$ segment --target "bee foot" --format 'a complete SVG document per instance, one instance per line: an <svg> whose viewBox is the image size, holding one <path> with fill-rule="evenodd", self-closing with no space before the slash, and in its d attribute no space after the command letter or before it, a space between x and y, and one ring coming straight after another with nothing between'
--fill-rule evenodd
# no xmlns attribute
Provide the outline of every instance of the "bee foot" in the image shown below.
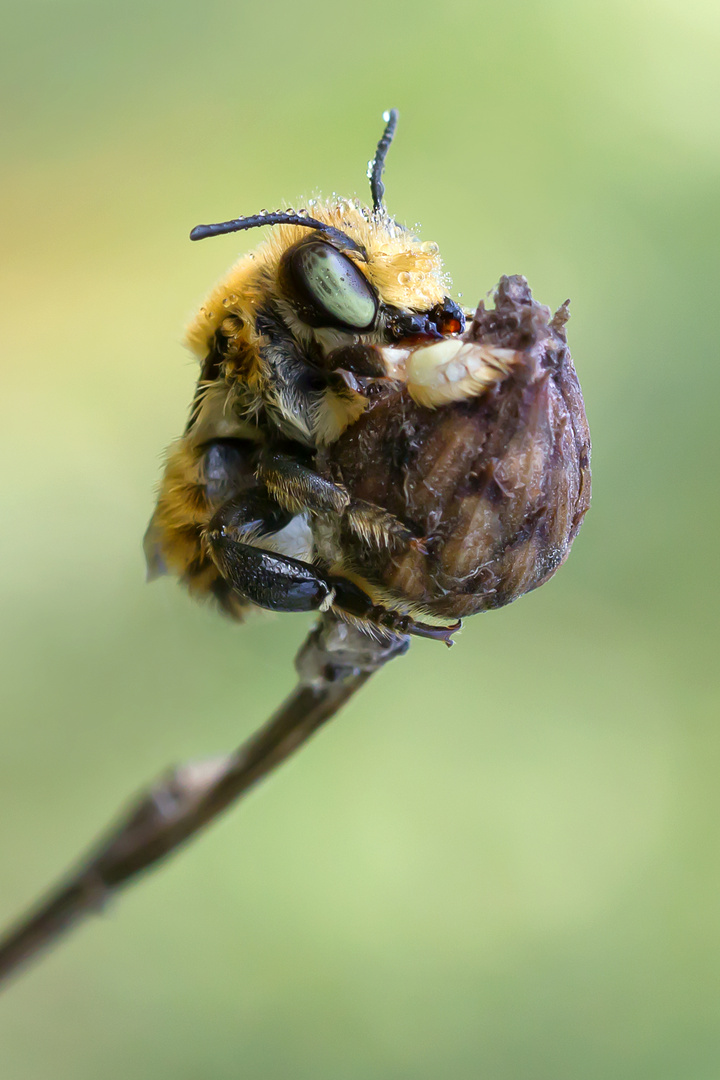
<svg viewBox="0 0 720 1080"><path fill-rule="evenodd" d="M462 628L462 621L458 619L455 623L448 626L437 626L411 621L407 629L407 633L417 636L442 641L449 647L454 646L453 635Z"/></svg>
<svg viewBox="0 0 720 1080"><path fill-rule="evenodd" d="M372 616L378 624L396 632L442 641L450 648L453 644L452 635L460 630L463 622L459 620L449 626L439 626L417 622L409 616L386 610L376 608Z"/></svg>
<svg viewBox="0 0 720 1080"><path fill-rule="evenodd" d="M430 537L411 537L407 544L411 549L416 551L423 555L427 555L430 554L428 545Z"/></svg>

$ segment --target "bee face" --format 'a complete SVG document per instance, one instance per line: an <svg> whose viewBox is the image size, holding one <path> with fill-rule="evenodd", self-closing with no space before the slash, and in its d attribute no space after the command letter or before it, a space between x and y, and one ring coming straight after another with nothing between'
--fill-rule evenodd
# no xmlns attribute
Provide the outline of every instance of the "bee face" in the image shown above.
<svg viewBox="0 0 720 1080"><path fill-rule="evenodd" d="M335 203L309 203L314 220L334 231L330 236L295 225L279 224L258 250L239 260L213 290L188 329L187 343L202 361L212 349L214 338L229 315L237 318L248 328L243 340L256 352L260 346L255 333L258 314L273 308L311 366L342 345L366 344L381 347L425 334L432 337L461 329L464 316L459 307L447 297L448 278L443 272L436 243L423 243L383 213L378 216L355 200L345 200ZM257 376L263 359L258 357ZM449 312L454 322L446 324Z"/></svg>
<svg viewBox="0 0 720 1080"><path fill-rule="evenodd" d="M381 628L448 638L449 630L416 621L433 608L396 584L391 591L372 587L372 566L378 567L378 580L387 581L386 564L400 550L426 558L424 530L384 506L356 496L332 470L332 448L388 387L402 386L423 410L478 396L507 377L514 365L514 352L463 340L465 314L449 296L436 243L422 242L389 216L383 205L382 167L397 119L391 112L371 170L372 208L353 200L308 203L308 209L280 211L193 229L192 240L267 225L273 227L263 244L236 264L211 292L188 331L187 341L202 363L201 376L185 434L170 455L156 510L145 541L151 571L171 570L196 594L213 596L227 613L238 617L252 605L286 611L328 608L370 630ZM384 470L383 454L394 454L392 440L375 439L373 453L357 463L361 471Z"/></svg>

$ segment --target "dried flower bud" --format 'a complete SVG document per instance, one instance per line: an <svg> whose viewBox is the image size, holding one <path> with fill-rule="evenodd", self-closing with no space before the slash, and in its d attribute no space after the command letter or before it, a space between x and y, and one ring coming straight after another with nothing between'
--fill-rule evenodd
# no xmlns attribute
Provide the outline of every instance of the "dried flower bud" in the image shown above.
<svg viewBox="0 0 720 1080"><path fill-rule="evenodd" d="M476 396L430 409L414 401L405 385L394 383L379 392L368 410L329 449L319 463L328 476L346 485L352 496L384 507L427 540L412 550L371 550L348 529L325 538L323 557L342 564L371 585L377 596L401 597L417 609L442 618L458 618L506 604L546 581L565 560L590 501L590 441L581 392L566 341L567 304L551 318L549 309L535 302L523 277L502 277L495 294L495 307L487 311L482 302L463 340L516 353L515 360L490 387Z"/></svg>

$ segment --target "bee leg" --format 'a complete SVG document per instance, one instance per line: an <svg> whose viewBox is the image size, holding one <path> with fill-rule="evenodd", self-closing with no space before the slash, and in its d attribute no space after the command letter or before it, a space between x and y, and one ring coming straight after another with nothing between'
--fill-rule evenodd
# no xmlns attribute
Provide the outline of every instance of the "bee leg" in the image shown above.
<svg viewBox="0 0 720 1080"><path fill-rule="evenodd" d="M332 584L334 592L332 607L341 614L348 615L363 623L373 625L396 634L407 634L442 641L449 647L453 645L452 635L461 629L462 625L461 619L448 626L427 624L417 621L408 615L374 604L371 598L356 585L347 579L332 577L327 580Z"/></svg>
<svg viewBox="0 0 720 1080"><path fill-rule="evenodd" d="M429 624L418 622L408 616L398 616L393 612L385 611L378 620L381 626L389 626L395 631L429 639L443 641L449 648L454 644L453 635L462 628L462 621L458 619L455 623L448 626Z"/></svg>
<svg viewBox="0 0 720 1080"><path fill-rule="evenodd" d="M214 515L205 531L204 538L211 555L227 586L245 599L265 609L283 612L322 610L331 605L334 595L332 584L315 566L262 547L263 540L289 523L293 514L264 497L252 493L229 501Z"/></svg>
<svg viewBox="0 0 720 1080"><path fill-rule="evenodd" d="M337 514L343 514L351 502L350 495L344 487L325 479L312 469L297 462L283 454L272 451L265 451L261 456L256 475L280 505L296 513L306 511L313 513L331 512Z"/></svg>
<svg viewBox="0 0 720 1080"><path fill-rule="evenodd" d="M263 454L256 475L281 505L296 512L306 511L312 514L333 513L341 517L346 525L366 543L380 549L397 545L415 547L424 553L423 538L416 537L412 530L390 512L377 505L358 499L353 499L342 485L326 480L313 470L280 453L269 451Z"/></svg>
<svg viewBox="0 0 720 1080"><path fill-rule="evenodd" d="M426 625L377 605L360 587L345 578L323 573L318 567L262 547L264 540L284 527L293 516L293 511L284 510L274 501L256 493L247 493L228 501L218 510L205 530L204 540L227 588L259 607L280 612L296 612L333 609L363 624L396 633L438 638L450 643L449 635L459 627L439 627Z"/></svg>
<svg viewBox="0 0 720 1080"><path fill-rule="evenodd" d="M326 480L313 470L280 453L268 450L262 454L256 475L278 502L292 512L335 513L363 540L378 547L386 547L398 541L425 553L423 538L416 537L411 530L392 514L375 504L351 498L343 486ZM301 564L310 570L333 591L323 603L361 623L392 632L441 640L452 646L452 634L460 629L461 621L446 627L418 622L411 617L375 604L369 595L347 578L321 574L316 568Z"/></svg>
<svg viewBox="0 0 720 1080"><path fill-rule="evenodd" d="M344 515L344 523L367 545L383 551L387 548L413 548L426 555L425 537L419 537L406 525L391 513L378 505L358 499L352 499Z"/></svg>

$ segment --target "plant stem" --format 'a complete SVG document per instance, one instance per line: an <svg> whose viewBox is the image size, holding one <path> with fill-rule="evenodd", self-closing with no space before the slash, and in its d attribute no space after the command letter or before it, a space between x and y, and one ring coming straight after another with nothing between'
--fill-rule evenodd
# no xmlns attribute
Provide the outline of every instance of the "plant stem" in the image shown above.
<svg viewBox="0 0 720 1080"><path fill-rule="evenodd" d="M180 847L304 744L388 660L407 651L408 638L388 634L377 640L327 614L309 635L296 658L299 684L270 720L233 753L213 760L186 764L172 770L138 798L73 873L0 941L0 981L87 915L98 911L118 890Z"/></svg>

